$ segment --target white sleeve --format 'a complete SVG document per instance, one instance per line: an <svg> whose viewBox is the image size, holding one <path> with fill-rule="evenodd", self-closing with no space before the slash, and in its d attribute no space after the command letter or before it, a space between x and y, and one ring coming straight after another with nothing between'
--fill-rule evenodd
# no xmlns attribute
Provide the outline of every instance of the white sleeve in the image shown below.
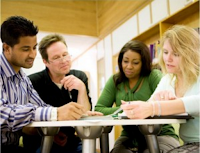
<svg viewBox="0 0 200 153"><path fill-rule="evenodd" d="M195 84L185 93L184 97L181 98L182 102L183 101L185 108L186 112L194 116L199 116L200 112L200 76L199 78L196 84Z"/></svg>
<svg viewBox="0 0 200 153"><path fill-rule="evenodd" d="M156 94L158 92L165 90L172 90L170 91L174 92L174 81L172 80L170 75L168 74L167 74L164 76L163 77L160 81L157 87L154 92L151 96L150 99L152 99L155 93Z"/></svg>

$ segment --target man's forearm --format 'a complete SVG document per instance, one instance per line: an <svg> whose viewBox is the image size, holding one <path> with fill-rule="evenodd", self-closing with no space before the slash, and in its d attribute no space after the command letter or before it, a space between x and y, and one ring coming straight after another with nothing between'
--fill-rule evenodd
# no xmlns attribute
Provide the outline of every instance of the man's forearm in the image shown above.
<svg viewBox="0 0 200 153"><path fill-rule="evenodd" d="M86 110L90 110L91 108L91 107L88 97L86 90L87 89L80 91L79 91L78 95L78 99L77 103L81 104L82 105L83 105Z"/></svg>

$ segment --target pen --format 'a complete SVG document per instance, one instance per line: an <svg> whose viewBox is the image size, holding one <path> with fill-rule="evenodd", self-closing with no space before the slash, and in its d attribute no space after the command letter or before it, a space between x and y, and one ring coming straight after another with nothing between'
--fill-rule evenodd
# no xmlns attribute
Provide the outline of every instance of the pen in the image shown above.
<svg viewBox="0 0 200 153"><path fill-rule="evenodd" d="M70 96L70 101L72 101L72 96L70 91L68 89L69 98Z"/></svg>
<svg viewBox="0 0 200 153"><path fill-rule="evenodd" d="M122 108L121 107L118 109L113 113L110 115L117 115L121 110L122 112Z"/></svg>

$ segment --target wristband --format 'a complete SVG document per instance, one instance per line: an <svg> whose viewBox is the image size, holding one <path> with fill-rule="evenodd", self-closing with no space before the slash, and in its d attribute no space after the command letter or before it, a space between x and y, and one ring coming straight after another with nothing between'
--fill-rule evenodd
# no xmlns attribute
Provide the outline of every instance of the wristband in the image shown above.
<svg viewBox="0 0 200 153"><path fill-rule="evenodd" d="M53 109L52 107L50 120L53 121L57 121L57 108L55 106Z"/></svg>

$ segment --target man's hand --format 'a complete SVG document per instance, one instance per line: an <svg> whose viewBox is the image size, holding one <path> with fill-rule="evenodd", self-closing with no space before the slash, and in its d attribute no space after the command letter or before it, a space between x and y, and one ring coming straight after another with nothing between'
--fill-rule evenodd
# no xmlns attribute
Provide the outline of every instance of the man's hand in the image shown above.
<svg viewBox="0 0 200 153"><path fill-rule="evenodd" d="M78 92L77 103L83 105L86 110L90 110L91 106L89 102L88 96L87 93L86 87L83 81L73 75L69 75L65 77L61 80L61 83L65 89L68 89L66 90L70 91L74 89L78 90Z"/></svg>
<svg viewBox="0 0 200 153"><path fill-rule="evenodd" d="M63 84L64 88L70 91L74 89L78 90L78 91L86 89L85 88L85 84L78 78L73 75L69 75L65 77L61 80L61 84Z"/></svg>
<svg viewBox="0 0 200 153"><path fill-rule="evenodd" d="M79 104L74 102L71 102L67 104L57 108L57 119L58 121L67 120L75 120L80 119L82 115L86 113L86 110L83 108L85 107Z"/></svg>
<svg viewBox="0 0 200 153"><path fill-rule="evenodd" d="M28 135L38 135L38 133L37 128L33 127L23 127L22 132Z"/></svg>

